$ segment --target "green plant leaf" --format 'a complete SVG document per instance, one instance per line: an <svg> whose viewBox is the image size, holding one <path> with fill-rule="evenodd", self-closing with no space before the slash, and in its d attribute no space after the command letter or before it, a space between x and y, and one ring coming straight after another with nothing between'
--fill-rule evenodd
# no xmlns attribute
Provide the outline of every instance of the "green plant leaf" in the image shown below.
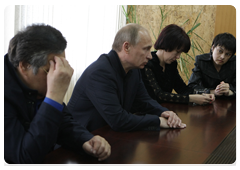
<svg viewBox="0 0 240 170"><path fill-rule="evenodd" d="M189 79L188 76L189 78L188 74L189 74L184 60L182 56L179 60L180 60L180 67L182 72L182 69L184 73L187 78L188 79Z"/></svg>
<svg viewBox="0 0 240 170"><path fill-rule="evenodd" d="M206 43L208 42L205 40L197 34L194 32L192 33L195 35ZM207 45L211 47L211 45L207 44Z"/></svg>
<svg viewBox="0 0 240 170"><path fill-rule="evenodd" d="M170 11L169 10L166 14L165 11L165 4L163 10L159 5L159 7L161 14L161 21L159 31L159 35L162 29L163 23L167 16ZM164 13L165 13L165 14L164 15Z"/></svg>
<svg viewBox="0 0 240 170"><path fill-rule="evenodd" d="M182 26L190 20L188 19L183 23L180 25Z"/></svg>
<svg viewBox="0 0 240 170"><path fill-rule="evenodd" d="M182 72L183 69L182 64L183 66L182 61L182 57L180 57L179 64L181 72Z"/></svg>
<svg viewBox="0 0 240 170"><path fill-rule="evenodd" d="M189 64L189 61L187 59L183 58L182 59L184 62Z"/></svg>
<svg viewBox="0 0 240 170"><path fill-rule="evenodd" d="M199 13L197 17L194 22L193 27L195 25L203 9L202 7L202 9Z"/></svg>
<svg viewBox="0 0 240 170"><path fill-rule="evenodd" d="M198 42L197 40L196 42L197 44L200 49L200 51L203 55L204 52L199 43Z"/></svg>
<svg viewBox="0 0 240 170"><path fill-rule="evenodd" d="M194 40L192 40L191 47L194 57L195 56L194 45Z"/></svg>
<svg viewBox="0 0 240 170"><path fill-rule="evenodd" d="M200 45L199 44L200 48L199 50L198 44L197 40L195 44L195 41L193 41L193 47L191 48L195 49L201 53L204 53L203 50L202 50ZM196 43L197 43L197 44L196 45ZM195 55L195 54L194 53L194 55Z"/></svg>
<svg viewBox="0 0 240 170"><path fill-rule="evenodd" d="M193 60L195 60L192 56L187 53L185 54Z"/></svg>
<svg viewBox="0 0 240 170"><path fill-rule="evenodd" d="M133 19L134 17L134 23L138 23L136 21L136 10L132 10L134 11ZM135 6L135 8L136 8L136 7Z"/></svg>
<svg viewBox="0 0 240 170"><path fill-rule="evenodd" d="M148 24L149 26L155 39L156 42L157 39L155 35L154 32L149 23ZM154 42L153 41L153 43L154 43Z"/></svg>
<svg viewBox="0 0 240 170"><path fill-rule="evenodd" d="M159 7L161 14L161 20L160 27L159 31L161 30L164 19L163 18L164 15L161 7L159 5ZM159 32L159 33L160 33L161 32Z"/></svg>
<svg viewBox="0 0 240 170"><path fill-rule="evenodd" d="M195 20L191 28L187 31L186 32L190 38L191 44L190 50L192 51L192 55L185 53L181 54L181 56L179 60L176 61L180 64L178 64L178 67L181 72L183 72L187 79L189 80L189 72L187 68L187 65L190 64L189 60L195 60L196 52L204 53L203 52L203 50L198 41L200 40L206 42L203 38L196 33L195 32L196 28L197 28L202 24L197 22L204 8L202 8ZM139 23L139 20L137 20L137 6L135 5L129 5L126 12L126 9L122 6L123 13L125 16L128 23ZM171 11L172 10L166 11L166 6L164 5L163 7L159 6L160 14L161 19L158 32L158 36L160 34L163 27L166 19ZM157 39L157 37L155 33L154 34L154 29L151 27L149 23L148 24L154 37L156 41ZM190 19L186 19L181 25L182 26L188 22L189 22Z"/></svg>
<svg viewBox="0 0 240 170"><path fill-rule="evenodd" d="M124 7L124 5L123 7L122 5L123 13L125 16L128 22L129 22L129 19L126 11Z"/></svg>
<svg viewBox="0 0 240 170"><path fill-rule="evenodd" d="M195 30L199 25L200 27L201 23L196 24L194 27L192 27L187 33L188 35L194 31L192 30Z"/></svg>

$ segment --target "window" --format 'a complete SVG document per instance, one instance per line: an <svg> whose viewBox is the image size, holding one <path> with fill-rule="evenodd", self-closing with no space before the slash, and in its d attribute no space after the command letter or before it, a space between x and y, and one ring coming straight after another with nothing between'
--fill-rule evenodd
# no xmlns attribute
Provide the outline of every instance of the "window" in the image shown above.
<svg viewBox="0 0 240 170"><path fill-rule="evenodd" d="M8 44L10 39L20 30L33 23L44 23L52 26L61 31L68 43L65 51L66 53L66 57L70 64L74 69L74 73L68 90L64 100L67 103L71 96L75 83L81 75L85 68L98 58L102 54L110 51L116 33L125 23L125 18L122 12L122 7L117 5L96 5L98 6L83 5L51 6L18 5L14 6L9 6L5 9L4 38L5 45L4 46L4 52L7 53Z"/></svg>

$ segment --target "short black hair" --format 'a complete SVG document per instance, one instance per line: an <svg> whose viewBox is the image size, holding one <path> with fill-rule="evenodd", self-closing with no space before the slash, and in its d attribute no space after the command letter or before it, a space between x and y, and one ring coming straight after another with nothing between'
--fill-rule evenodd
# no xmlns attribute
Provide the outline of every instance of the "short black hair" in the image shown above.
<svg viewBox="0 0 240 170"><path fill-rule="evenodd" d="M170 52L176 49L186 53L189 51L191 44L189 36L186 33L182 28L174 24L170 24L163 29L159 35L158 39L157 40L154 45L154 48L157 50L162 49L166 51Z"/></svg>
<svg viewBox="0 0 240 170"><path fill-rule="evenodd" d="M225 48L227 50L232 52L232 55L234 55L236 51L236 39L232 34L228 33L220 33L222 34L218 34L217 37L216 35L212 43L213 48L215 48L217 46L221 46Z"/></svg>
<svg viewBox="0 0 240 170"><path fill-rule="evenodd" d="M34 24L21 31L19 31L10 41L8 51L8 56L10 61L13 65L14 67L18 67L20 61L28 63L33 67L35 71L33 72L36 74L38 70L38 68L46 64L47 62L47 56L52 53L56 53L57 54L62 53L65 49L67 45L67 42L60 31L56 29L51 26L43 24Z"/></svg>

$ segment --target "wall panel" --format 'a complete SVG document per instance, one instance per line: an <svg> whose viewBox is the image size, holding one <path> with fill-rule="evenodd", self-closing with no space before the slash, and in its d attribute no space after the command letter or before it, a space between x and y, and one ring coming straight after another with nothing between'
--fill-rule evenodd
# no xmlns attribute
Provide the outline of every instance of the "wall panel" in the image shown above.
<svg viewBox="0 0 240 170"><path fill-rule="evenodd" d="M234 6L228 5L217 5L216 16L215 29L214 36L215 36L220 33L226 32L230 33L236 37L236 10Z"/></svg>
<svg viewBox="0 0 240 170"><path fill-rule="evenodd" d="M163 27L170 24L176 24L183 27L186 32L193 26L194 22L198 15L202 9L201 15L199 17L197 22L202 24L194 31L206 41L202 41L202 40L193 35L194 39L197 39L204 52L208 53L210 50L210 46L212 41L214 37L216 10L217 6L213 5L165 5L167 6L159 5L161 6L155 5L137 5L136 8L137 23L143 26L149 30L153 43L154 43L159 33L162 19L161 18L161 13L160 6L163 10L165 6L165 14L167 13L166 17L163 23ZM187 66L189 72L191 73L194 66L194 60L187 58L186 59L189 63ZM187 84L188 80L184 73L180 72L181 76ZM195 58L191 50L189 54ZM201 53L196 51L195 51L195 56ZM182 25L188 18L190 20L183 25Z"/></svg>

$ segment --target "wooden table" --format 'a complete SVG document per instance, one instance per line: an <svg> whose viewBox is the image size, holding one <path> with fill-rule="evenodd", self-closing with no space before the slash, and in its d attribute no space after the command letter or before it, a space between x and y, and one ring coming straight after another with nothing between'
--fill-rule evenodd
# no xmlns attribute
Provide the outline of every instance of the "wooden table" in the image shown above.
<svg viewBox="0 0 240 170"><path fill-rule="evenodd" d="M44 163L49 164L68 164L66 163L81 164L200 164L205 163L215 150L222 147L221 143L230 133L236 127L236 99L227 100L221 99L217 99L212 105L200 106L193 106L184 104L162 103L163 106L177 113L183 122L187 124L187 128L183 129L162 129L159 131L147 131L125 132L116 132L112 130L107 126L94 131L92 133L103 137L108 141L111 146L112 150L111 156L104 161L99 162L97 159L89 156L82 156L72 151L62 148L57 149L46 156ZM220 156L225 154L225 151L220 152Z"/></svg>

